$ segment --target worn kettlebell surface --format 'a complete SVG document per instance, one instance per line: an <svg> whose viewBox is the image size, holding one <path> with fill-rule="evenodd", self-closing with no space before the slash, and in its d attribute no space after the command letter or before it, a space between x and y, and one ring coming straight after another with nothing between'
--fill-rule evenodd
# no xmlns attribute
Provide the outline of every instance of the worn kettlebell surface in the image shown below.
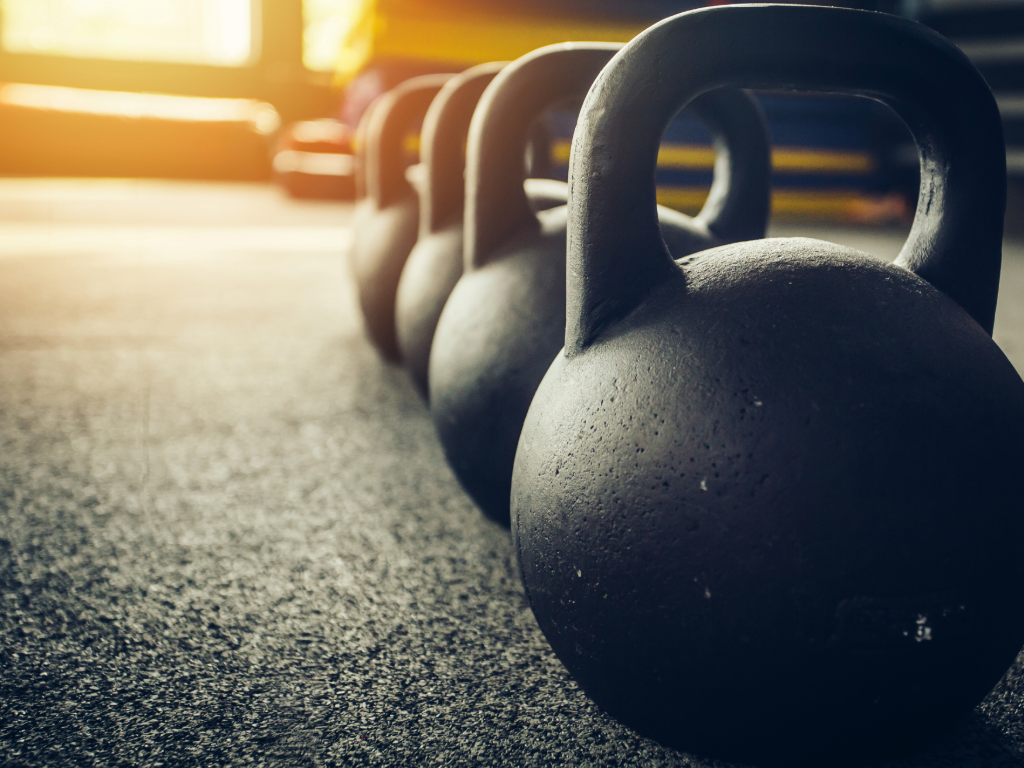
<svg viewBox="0 0 1024 768"><path fill-rule="evenodd" d="M363 333L353 284L341 257L347 223L335 205L286 203L270 190L242 185L2 180L0 192L0 505L0 763L11 766L110 765L424 766L430 765L732 768L665 748L619 723L592 703L565 671L535 623L515 573L508 532L481 517L447 467L425 408L404 374L381 361ZM973 714L900 768L1008 768L1024 761L1021 672L1017 666ZM1008 247L995 338L1024 367L1024 248Z"/></svg>
<svg viewBox="0 0 1024 768"><path fill-rule="evenodd" d="M428 375L431 409L445 454L464 488L488 517L507 526L513 461L526 412L547 367L565 341L567 213L563 205L536 215L523 183L523 155L532 121L550 106L583 93L622 46L604 43L567 43L540 48L506 66L484 91L470 125L466 167L466 203L464 221L464 271L440 314L430 353ZM673 254L680 257L718 244L763 237L768 220L770 148L763 112L750 95L738 89L722 89L704 94L691 105L715 136L718 155L714 184L700 214L693 218L663 207L657 210L661 233Z"/></svg>
<svg viewBox="0 0 1024 768"><path fill-rule="evenodd" d="M1024 588L1024 562L1016 555L1024 530L1016 463L1024 453L1024 388L1017 373L980 327L941 293L910 273L854 251L811 240L770 240L709 250L687 260L685 301L665 290L576 360L557 359L540 390L524 427L513 484L514 533L526 591L542 629L586 691L644 733L694 750L784 765L794 746L823 760L835 741L891 743L890 754L930 738L978 701L1009 666L1024 642L1024 612L1012 610Z"/></svg>
<svg viewBox="0 0 1024 768"><path fill-rule="evenodd" d="M571 154L565 346L536 393L520 438L512 486L513 533L523 582L539 624L568 670L599 705L663 743L715 757L776 766L862 764L913 752L968 714L1006 671L1024 643L1024 563L1014 552L1024 533L1024 383L991 337L999 284L1007 170L999 108L983 77L956 46L920 24L883 13L794 5L732 5L682 13L654 25L628 43L597 77L582 107ZM866 96L884 102L905 121L919 149L920 188L914 224L894 264L814 239L772 239L710 249L676 263L659 235L654 182L658 141L676 111L714 87L776 88Z"/></svg>

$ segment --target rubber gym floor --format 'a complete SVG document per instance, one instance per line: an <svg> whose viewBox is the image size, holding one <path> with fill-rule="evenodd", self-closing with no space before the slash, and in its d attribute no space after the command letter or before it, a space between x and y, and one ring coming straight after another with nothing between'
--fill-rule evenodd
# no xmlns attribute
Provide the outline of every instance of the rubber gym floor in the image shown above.
<svg viewBox="0 0 1024 768"><path fill-rule="evenodd" d="M425 408L402 372L382 362L365 339L345 263L350 206L289 201L269 186L168 182L6 179L0 190L0 766L309 766L532 765L726 767L661 747L613 721L583 695L549 649L525 603L515 572L508 533L484 519L460 489L443 458ZM1024 763L1024 690L1020 660L974 713L925 751L891 766L1018 766ZM1021 371L1024 364L1024 242L1007 241L995 338ZM906 232L786 226L774 233L817 235L893 258Z"/></svg>

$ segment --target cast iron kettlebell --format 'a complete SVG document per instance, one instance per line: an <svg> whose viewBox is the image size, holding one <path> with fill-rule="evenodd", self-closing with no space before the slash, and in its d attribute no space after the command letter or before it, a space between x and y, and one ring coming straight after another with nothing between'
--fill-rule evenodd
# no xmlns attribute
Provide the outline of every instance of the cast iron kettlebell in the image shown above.
<svg viewBox="0 0 1024 768"><path fill-rule="evenodd" d="M601 72L585 102L571 152L566 341L535 396L518 446L512 493L513 537L523 584L539 624L563 663L597 704L646 735L686 750L756 764L831 766L892 757L941 732L983 699L1024 645L1024 523L1024 383L990 337L998 285L1006 178L1002 128L995 101L980 74L958 48L917 22L883 14L830 8L767 5L712 8L671 17L640 34ZM677 109L709 88L740 87L838 92L875 98L891 106L909 126L920 149L921 189L913 229L895 265L825 241L777 238L716 248L675 264L659 237L653 179L659 136Z"/></svg>
<svg viewBox="0 0 1024 768"><path fill-rule="evenodd" d="M420 196L420 235L406 262L397 290L395 320L400 357L421 394L428 396L428 360L434 332L444 304L463 271L464 146L472 114L484 90L508 62L495 62L474 67L451 79L440 91L428 110L421 135L421 152L424 188ZM568 187L564 182L547 179L525 179L524 185L534 211L566 204ZM548 142L534 130L533 155L549 152Z"/></svg>
<svg viewBox="0 0 1024 768"><path fill-rule="evenodd" d="M467 152L464 273L445 305L436 330L429 360L430 409L446 455L463 486L487 515L508 526L510 484L516 444L532 396L563 342L565 322L565 288L566 206L534 214L521 185L524 140L531 120L551 103L585 91L621 45L598 43L574 43L544 47L512 63L494 79L483 95L471 122ZM695 219L668 209L658 210L670 251L680 256L721 243L762 237L769 209L769 145L763 115L752 98L740 90L728 89L708 94L693 104L693 110L709 124L719 149L714 186L702 213Z"/></svg>
<svg viewBox="0 0 1024 768"><path fill-rule="evenodd" d="M349 224L353 236L349 245L348 257L350 266L354 268L357 243L354 233L361 230L364 222L371 214L375 207L373 203L367 196L366 171L366 158L367 138L373 111L383 97L383 94L372 101L363 112L356 129L353 139L353 144L355 179L355 196L353 208Z"/></svg>
<svg viewBox="0 0 1024 768"><path fill-rule="evenodd" d="M452 74L418 76L404 82L382 96L372 109L366 129L364 161L366 196L353 229L352 265L368 335L385 359L396 360L398 356L394 325L395 295L402 268L416 240L418 228L419 203L416 193L406 178L403 153L403 141L409 130L425 113L432 99Z"/></svg>

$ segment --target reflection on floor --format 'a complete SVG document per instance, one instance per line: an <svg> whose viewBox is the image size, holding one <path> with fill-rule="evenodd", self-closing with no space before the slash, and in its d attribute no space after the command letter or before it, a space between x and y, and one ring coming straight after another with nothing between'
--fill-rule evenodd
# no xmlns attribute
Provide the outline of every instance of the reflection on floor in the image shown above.
<svg viewBox="0 0 1024 768"><path fill-rule="evenodd" d="M293 201L261 183L226 184L114 179L7 179L0 179L0 259L48 255L52 257L186 258L203 259L216 254L345 253L351 235L346 223L352 206L330 202ZM1024 371L1024 240L1008 240L1005 244L995 339L1019 371ZM896 258L909 228L870 229L787 223L775 223L768 234L775 237L813 237L846 245L889 260Z"/></svg>

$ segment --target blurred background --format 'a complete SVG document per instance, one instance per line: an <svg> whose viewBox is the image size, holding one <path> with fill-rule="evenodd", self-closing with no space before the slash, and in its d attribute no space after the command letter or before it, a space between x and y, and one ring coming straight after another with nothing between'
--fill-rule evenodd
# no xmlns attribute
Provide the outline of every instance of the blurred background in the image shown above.
<svg viewBox="0 0 1024 768"><path fill-rule="evenodd" d="M625 41L659 18L706 4L681 0L153 0L0 0L0 175L134 177L276 181L297 197L344 199L353 196L352 134L361 114L374 97L408 77L429 72L457 71L482 61L512 59L542 45L572 39ZM901 123L884 107L863 99L766 93L760 97L769 118L775 149L775 217L859 224L904 223L913 212L917 186L917 152ZM834 4L896 13L921 20L955 41L977 64L996 93L1005 122L1011 185L1010 230L1019 230L1024 203L1024 3L1019 0L862 0ZM713 153L701 124L682 116L666 132L660 163L659 200L689 213L698 210L710 183ZM575 114L555 111L546 117L550 154L546 175L564 179Z"/></svg>
<svg viewBox="0 0 1024 768"><path fill-rule="evenodd" d="M568 40L626 41L660 18L700 5L686 0L0 0L0 670L0 765L172 766L467 765L713 766L643 739L599 710L570 679L535 623L520 583L508 532L480 515L449 469L429 413L405 372L385 362L367 341L356 288L343 255L352 239L353 129L371 100L406 77L517 57L541 45ZM775 146L772 235L811 235L893 260L904 243L917 196L917 152L903 125L884 106L864 99L760 92ZM1024 230L1024 0L866 0L849 4L915 17L951 38L975 61L995 92L1004 119L1010 180L1009 232ZM903 768L1021 766L1024 747L1022 660L967 722ZM683 114L666 131L659 159L659 198L693 212L708 193L714 154L702 125ZM994 338L1018 371L1024 371L1024 240L1005 240ZM536 134L548 138L544 174L564 179L575 115L565 108L545 114ZM417 135L406 146L409 163L416 161Z"/></svg>

